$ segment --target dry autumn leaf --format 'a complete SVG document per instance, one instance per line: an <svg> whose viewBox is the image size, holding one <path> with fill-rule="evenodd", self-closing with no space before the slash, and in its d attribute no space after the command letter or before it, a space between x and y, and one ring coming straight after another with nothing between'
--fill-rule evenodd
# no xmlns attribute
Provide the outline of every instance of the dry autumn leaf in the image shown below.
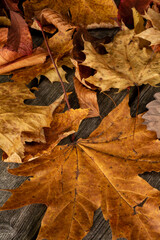
<svg viewBox="0 0 160 240"><path fill-rule="evenodd" d="M0 146L8 156L10 158L6 161L14 161L11 157L17 157L17 161L21 161L20 158L23 157L24 149L23 145L26 141L30 142L31 141L45 141L44 135L42 131L43 127L49 127L52 120L52 112L57 106L60 102L62 97L49 106L32 106L24 104L24 99L31 99L35 98L34 94L30 92L28 88L24 85L19 83L20 84L8 82L6 83L1 83L0 86L0 111L1 115L0 120L1 118L0 125Z"/></svg>
<svg viewBox="0 0 160 240"><path fill-rule="evenodd" d="M73 26L64 20L62 16L56 12L51 9L45 9L40 13L38 14L38 18L39 18L42 24L47 25L51 24L57 28L58 30L59 31L52 36L48 41L49 46L53 54L54 58L59 58L63 56L69 52L73 47L72 40L72 36L75 29L75 26ZM44 43L43 46L45 47Z"/></svg>
<svg viewBox="0 0 160 240"><path fill-rule="evenodd" d="M97 53L89 42L84 41L84 52L86 56L85 61L78 66L86 66L91 68L95 70L95 73L91 76L84 79L80 79L80 81L91 84L97 87L103 91L109 90L111 88L118 88L120 91L130 86L138 85L147 84L154 86L160 82L160 67L160 54L158 53L154 55L151 49L144 48L142 49L139 48L139 41L137 37L134 37L134 30L125 30L120 32L115 36L114 41L110 43L105 45L106 49L108 53L103 55ZM77 66L76 76L80 76L84 74L79 73L80 70Z"/></svg>
<svg viewBox="0 0 160 240"><path fill-rule="evenodd" d="M29 83L33 78L32 79L28 74L27 76L27 80L23 79L23 76L25 77L25 70L23 68L26 67L32 66L33 69L35 65L43 64L45 62L47 55L46 51L42 48L38 47L38 48L34 50L32 54L28 56L22 57L19 59L13 62L6 65L1 66L0 69L0 74L7 74L11 73L15 74L12 71L19 69L21 70L22 67L22 70L23 75L22 78L22 82L18 77L18 81L22 83ZM12 79L14 80L14 76ZM36 73L31 73L34 74ZM29 79L31 78L31 80Z"/></svg>
<svg viewBox="0 0 160 240"><path fill-rule="evenodd" d="M20 11L18 7L19 0L2 0L2 6L4 1L6 7L10 10L17 12L19 12Z"/></svg>
<svg viewBox="0 0 160 240"><path fill-rule="evenodd" d="M63 19L61 16L50 9L45 9L40 13L38 15L39 19L41 20L42 24L52 24L58 28L58 33L54 34L48 41L50 49L54 58L57 63L58 68L62 76L63 81L66 81L65 76L66 72L62 69L62 65L72 68L73 66L68 56L72 48L73 48L72 39L73 32L76 27L72 26L65 21ZM6 68L0 69L0 74L9 72L17 69L13 74L12 79L17 82L22 82L28 84L32 79L36 77L38 78L42 75L46 76L51 82L60 81L54 67L50 59L47 59L45 63L44 62L46 58L47 54L43 48L47 47L43 44L41 49L43 53L43 59L41 55L33 55L34 59L33 63L32 55L24 58L25 62L23 60L19 62L17 60L17 64L13 63L10 67L10 69ZM27 65L32 67L22 69L18 68L27 67ZM38 53L38 48L36 52ZM25 64L27 60L26 66ZM36 61L37 58L37 63Z"/></svg>
<svg viewBox="0 0 160 240"><path fill-rule="evenodd" d="M71 109L63 113L61 113L62 109L60 109L60 113L58 110L53 113L53 116L50 128L44 128L44 132L46 141L46 143L25 144L25 157L23 161L26 161L31 159L29 158L34 158L43 154L49 154L52 150L60 141L61 140L69 135L74 133L78 131L78 128L82 120L88 116L89 110L87 109L82 109L78 108L80 109Z"/></svg>
<svg viewBox="0 0 160 240"><path fill-rule="evenodd" d="M97 97L96 92L92 91L93 90L88 89L80 83L78 79L76 78L74 78L74 85L75 89L78 99L80 106L83 109L87 108L89 109L88 118L93 117L95 117L100 116L98 103L97 101Z"/></svg>
<svg viewBox="0 0 160 240"><path fill-rule="evenodd" d="M0 28L0 48L2 48L6 42L7 41L8 29L6 28Z"/></svg>
<svg viewBox="0 0 160 240"><path fill-rule="evenodd" d="M160 138L160 126L159 115L160 99L160 93L156 93L154 96L156 100L152 101L146 106L149 110L143 115L143 119L146 121L143 123L147 125L147 129L150 130L155 131L157 135L158 138Z"/></svg>
<svg viewBox="0 0 160 240"><path fill-rule="evenodd" d="M56 239L57 240L69 239L80 240L86 235L92 224L94 211L101 206L105 218L109 219L112 230L112 236L113 240L124 237L130 240L154 240L160 238L160 216L159 212L160 196L159 191L153 188L137 174L147 171L159 171L160 167L159 155L160 153L160 144L154 133L146 130L146 126L142 125L143 119L137 116L136 127L135 129L135 119L130 117L130 111L127 98L103 120L98 128L85 140L80 139L75 143L68 145L55 147L50 153L26 163L15 169L10 169L9 172L18 176L32 176L29 181L24 182L19 188L13 190L9 190L12 194L8 201L4 205L0 210L19 208L26 205L34 203L44 203L48 208L43 219L40 231L37 240L45 239L50 240Z"/></svg>
<svg viewBox="0 0 160 240"><path fill-rule="evenodd" d="M143 17L150 21L153 27L149 28L142 32L136 35L136 36L147 40L151 42L151 45L156 45L160 44L160 13L157 12L150 8L148 10Z"/></svg>
<svg viewBox="0 0 160 240"><path fill-rule="evenodd" d="M40 11L45 8L49 8L61 14L64 18L64 19L68 19L70 14L70 17L71 15L70 22L77 26L82 26L80 25L86 26L90 24L99 23L109 23L114 24L114 20L117 16L117 8L113 0L106 0L108 1L102 0L95 0L93 1L89 0L81 1L77 0L71 1L61 1L63 0L55 1L42 0L38 1L36 0L28 1L28 0L24 2L24 10L27 21L31 22L32 17L35 16L36 12Z"/></svg>
<svg viewBox="0 0 160 240"><path fill-rule="evenodd" d="M55 69L51 60L49 59L48 59L45 61L47 53L42 49L43 53L41 56L41 53L36 55L32 54L34 55L29 57L24 58L25 62L29 64L29 63L33 66L25 67L27 68L18 69L12 72L13 76L10 78L16 82L19 82L27 84L32 80L35 78L41 79L40 78L42 75L47 77L50 81L50 82L54 82L59 81L59 79ZM62 79L64 82L68 82L66 80L66 73L63 69L62 66L66 66L69 68L73 68L73 65L70 60L69 56L68 56L61 58L57 63L59 72L60 72ZM32 64L32 56L34 61L35 59L35 65ZM37 65L39 59L40 61L39 65L38 63ZM37 54L38 52L38 51L39 47L37 50ZM22 58L22 62L23 64L23 60ZM0 72L1 74L1 70L0 68Z"/></svg>
<svg viewBox="0 0 160 240"><path fill-rule="evenodd" d="M136 34L140 33L141 32L145 29L144 24L144 20L140 13L137 12L135 8L132 8L133 17L134 23L134 30Z"/></svg>
<svg viewBox="0 0 160 240"><path fill-rule="evenodd" d="M145 14L143 16L144 18L150 21L152 25L155 29L159 29L160 31L160 13L155 11L154 9L150 8L149 7L146 13L145 11Z"/></svg>
<svg viewBox="0 0 160 240"><path fill-rule="evenodd" d="M127 25L125 26L132 27L134 25L133 23L132 8L134 7L139 13L143 14L145 10L149 7L149 4L153 1L151 0L121 0L118 8L118 16L119 20L123 20L123 22Z"/></svg>
<svg viewBox="0 0 160 240"><path fill-rule="evenodd" d="M136 35L138 37L142 38L151 42L151 45L156 45L160 44L160 30L157 30L153 28L148 28L148 29Z"/></svg>
<svg viewBox="0 0 160 240"><path fill-rule="evenodd" d="M8 64L10 62L14 61L14 60L23 56L28 55L32 53L32 39L29 31L28 26L25 21L18 12L10 11L11 22L11 26L9 28L8 35L8 39L6 44L0 50L0 65Z"/></svg>

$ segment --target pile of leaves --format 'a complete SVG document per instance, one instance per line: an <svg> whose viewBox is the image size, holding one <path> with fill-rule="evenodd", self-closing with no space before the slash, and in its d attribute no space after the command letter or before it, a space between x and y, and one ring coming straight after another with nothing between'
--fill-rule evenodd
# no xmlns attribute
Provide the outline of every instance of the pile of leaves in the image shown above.
<svg viewBox="0 0 160 240"><path fill-rule="evenodd" d="M98 127L85 139L77 139L75 134L78 130L80 124L85 118L100 117L99 106L97 100L97 91L104 92L114 88L119 92L132 86L140 86L145 83L154 86L160 83L160 2L148 0L139 1L133 0L121 0L118 6L111 0L80 1L28 0L24 1L14 0L3 0L1 4L0 19L0 75L11 75L12 82L0 83L0 146L4 152L3 161L20 163L19 167L7 170L12 174L19 176L30 176L30 181L25 181L18 189L8 190L12 195L0 210L16 209L34 203L41 203L47 205L47 210L43 218L39 234L37 239L75 240L82 239L89 231L92 226L94 211L101 207L105 219L109 219L113 239L124 237L129 240L160 239L160 192L145 181L138 175L145 172L160 171L159 112L160 93L155 94L156 100L148 104L149 111L134 118L130 116L129 98L128 94L120 104L103 119ZM47 77L51 82L60 81L65 93L49 106L33 106L24 104L24 100L35 98L33 92L36 88L29 88L29 84L35 77L40 81L42 75ZM65 91L63 82L67 82L64 67L75 69L73 81L80 107L72 110L68 99L70 94ZM100 39L90 34L90 30L98 28L116 29L117 34L113 36L106 36ZM42 32L45 40L39 47L33 48L31 29ZM71 140L70 144L62 145L60 141L69 135Z"/></svg>

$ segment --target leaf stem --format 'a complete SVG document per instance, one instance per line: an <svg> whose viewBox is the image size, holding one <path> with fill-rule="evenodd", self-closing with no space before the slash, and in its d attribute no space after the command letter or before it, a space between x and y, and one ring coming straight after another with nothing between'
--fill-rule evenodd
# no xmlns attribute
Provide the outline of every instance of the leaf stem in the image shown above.
<svg viewBox="0 0 160 240"><path fill-rule="evenodd" d="M36 21L40 28L42 32L43 37L46 45L47 49L48 52L52 62L54 66L58 76L60 80L61 85L63 90L66 103L69 110L71 109L68 99L64 85L64 84L58 69L53 57L49 46L47 40L45 36L45 34L43 30L43 28L40 22L36 19Z"/></svg>

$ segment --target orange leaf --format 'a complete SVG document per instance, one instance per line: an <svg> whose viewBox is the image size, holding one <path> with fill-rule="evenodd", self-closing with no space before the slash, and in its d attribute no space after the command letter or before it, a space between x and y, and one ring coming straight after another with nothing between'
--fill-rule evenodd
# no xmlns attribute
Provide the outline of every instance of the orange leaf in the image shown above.
<svg viewBox="0 0 160 240"><path fill-rule="evenodd" d="M10 11L11 21L11 26L9 29L8 34L8 38L7 42L3 48L1 49L0 50L0 65L3 65L13 61L16 59L26 55L28 55L32 53L32 39L29 31L28 26L25 21L20 15L19 13L12 11Z"/></svg>
<svg viewBox="0 0 160 240"><path fill-rule="evenodd" d="M92 91L93 90L88 89L80 83L78 79L76 78L74 78L74 83L75 89L79 102L81 108L83 109L88 108L90 110L87 117L89 118L91 117L95 117L100 116L98 103L97 101L97 97L96 92Z"/></svg>
<svg viewBox="0 0 160 240"><path fill-rule="evenodd" d="M52 151L30 162L25 163L15 169L10 169L9 172L18 176L32 176L29 181L24 182L19 188L13 190L9 190L12 194L8 201L4 205L0 210L12 209L19 208L26 205L34 203L44 203L48 208L42 222L40 231L37 239L59 240L68 239L80 240L86 235L92 224L94 211L101 206L105 218L109 219L112 230L113 239L124 237L130 240L137 239L143 239L147 240L160 238L160 216L159 212L160 196L159 191L153 188L137 174L147 171L159 171L160 167L160 162L159 158L160 150L160 144L153 132L146 131L146 126L142 125L143 120L139 116L137 119L135 132L134 130L135 120L130 117L130 111L127 98L103 120L98 128L90 135L88 139L81 139L76 142L69 145L55 147Z"/></svg>

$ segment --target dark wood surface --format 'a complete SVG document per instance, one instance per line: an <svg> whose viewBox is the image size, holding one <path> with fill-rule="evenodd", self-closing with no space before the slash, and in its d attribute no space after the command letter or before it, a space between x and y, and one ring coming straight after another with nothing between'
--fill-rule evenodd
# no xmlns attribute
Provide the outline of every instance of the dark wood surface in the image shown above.
<svg viewBox="0 0 160 240"><path fill-rule="evenodd" d="M35 204L24 207L20 209L0 212L0 240L35 240L40 226L41 220L46 210L46 206L41 204ZM99 104L101 117L87 119L83 121L76 136L78 138L86 138L100 123L103 117L105 117L114 107L114 105L110 98L103 93L97 91L98 101ZM62 92L60 83L55 83L51 84L46 78L42 77L39 87L41 89L37 92L34 92L37 98L33 100L26 100L25 103L35 105L48 105L54 101ZM84 239L85 240L112 240L112 233L108 221L105 221L100 208L95 213L93 225L90 231ZM17 187L26 179L23 177L19 177L13 176L7 172L7 167L13 168L17 166L17 164L9 164L1 161L0 164L0 189L12 189ZM152 87L148 85L138 87L140 88L139 106L139 113L146 111L146 104L153 100L155 92L160 92L160 87ZM65 84L66 90L72 92L69 99L72 108L78 108L79 106L73 86L73 81L74 70L68 70L66 74L69 84ZM153 173L145 173L140 176L150 183L154 187L160 190L160 173L151 172ZM135 116L137 105L137 98L138 92L137 87L132 87L130 91L130 99L131 115ZM107 92L114 100L118 105L129 91L125 90L117 94L115 90L111 90L110 92ZM10 195L7 191L0 191L0 204L3 205ZM43 40L38 32L32 34L33 36L35 45L39 45ZM0 83L10 81L7 76L0 76ZM69 143L71 139L68 137L60 143L62 144ZM30 85L37 85L37 81L34 79Z"/></svg>

